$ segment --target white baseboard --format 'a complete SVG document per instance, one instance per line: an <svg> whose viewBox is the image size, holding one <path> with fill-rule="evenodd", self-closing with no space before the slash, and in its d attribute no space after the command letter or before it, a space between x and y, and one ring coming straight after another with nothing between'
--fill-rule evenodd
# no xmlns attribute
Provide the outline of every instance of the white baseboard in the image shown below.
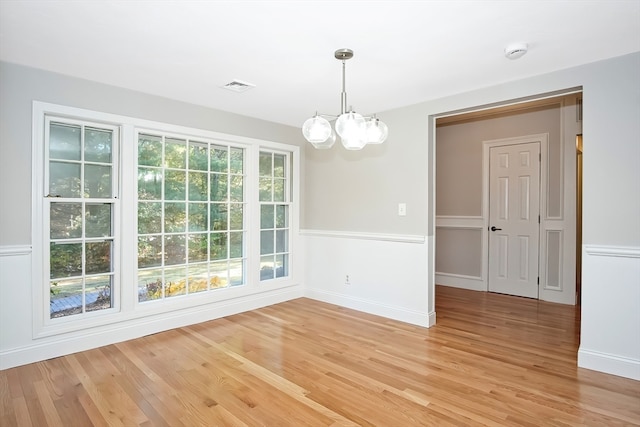
<svg viewBox="0 0 640 427"><path fill-rule="evenodd" d="M140 319L135 322L124 323L105 331L88 331L84 334L66 338L40 342L0 352L0 370L58 357L107 345L125 341L160 332L216 319L252 310L298 298L303 296L302 287L299 285L281 289L247 296L200 307L186 311L177 311L145 321Z"/></svg>
<svg viewBox="0 0 640 427"><path fill-rule="evenodd" d="M435 323L435 312L430 313L414 311L382 304L376 302L342 294L330 292L324 290L312 289L307 288L305 291L305 297L332 304L388 318L423 327L432 327Z"/></svg>
<svg viewBox="0 0 640 427"><path fill-rule="evenodd" d="M581 348L578 352L578 367L607 373L640 381L640 360L622 357Z"/></svg>
<svg viewBox="0 0 640 427"><path fill-rule="evenodd" d="M453 287L462 289L487 292L487 287L486 282L483 281L481 277L468 276L453 274L435 272L435 283L438 285Z"/></svg>

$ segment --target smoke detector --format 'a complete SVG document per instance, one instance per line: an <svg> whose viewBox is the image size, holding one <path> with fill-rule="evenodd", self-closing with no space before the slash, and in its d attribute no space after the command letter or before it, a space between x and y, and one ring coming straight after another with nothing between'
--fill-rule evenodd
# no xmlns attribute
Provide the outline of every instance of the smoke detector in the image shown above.
<svg viewBox="0 0 640 427"><path fill-rule="evenodd" d="M222 88L235 92L241 93L246 91L256 86L252 84L242 81L236 79L222 86Z"/></svg>
<svg viewBox="0 0 640 427"><path fill-rule="evenodd" d="M519 58L526 54L528 50L528 45L525 43L515 43L508 45L505 49L505 57L509 59L514 60Z"/></svg>

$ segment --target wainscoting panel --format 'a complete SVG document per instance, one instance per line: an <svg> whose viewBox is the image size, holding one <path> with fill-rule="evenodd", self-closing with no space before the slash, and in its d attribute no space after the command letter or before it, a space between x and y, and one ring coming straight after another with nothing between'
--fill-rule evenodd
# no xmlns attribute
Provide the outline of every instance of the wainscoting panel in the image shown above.
<svg viewBox="0 0 640 427"><path fill-rule="evenodd" d="M562 290L562 259L563 251L562 247L563 235L563 230L546 230L546 273L543 282L545 289Z"/></svg>
<svg viewBox="0 0 640 427"><path fill-rule="evenodd" d="M485 276L487 247L484 220L482 216L450 216L438 215L436 221L435 260L436 258L435 284L477 291L487 291L487 282Z"/></svg>
<svg viewBox="0 0 640 427"><path fill-rule="evenodd" d="M482 265L483 233L482 229L463 228L453 227L436 227L436 272L439 274L444 273L467 276L477 277L481 278L482 274Z"/></svg>
<svg viewBox="0 0 640 427"><path fill-rule="evenodd" d="M31 300L32 293L31 266L31 247L27 245L22 246L0 246L0 369L6 368L7 358L4 353L9 348L26 345L31 342L32 335ZM13 366L21 363L15 363L10 366Z"/></svg>
<svg viewBox="0 0 640 427"><path fill-rule="evenodd" d="M424 236L409 236L325 231L305 230L301 232L305 250L305 296L311 298L421 326L432 326L435 322L435 313L428 311L429 304L427 254L427 242Z"/></svg>
<svg viewBox="0 0 640 427"><path fill-rule="evenodd" d="M578 354L578 366L638 380L640 380L640 310L638 306L640 299L640 247L622 247L583 245L582 298L582 311L590 315L582 317L580 348Z"/></svg>

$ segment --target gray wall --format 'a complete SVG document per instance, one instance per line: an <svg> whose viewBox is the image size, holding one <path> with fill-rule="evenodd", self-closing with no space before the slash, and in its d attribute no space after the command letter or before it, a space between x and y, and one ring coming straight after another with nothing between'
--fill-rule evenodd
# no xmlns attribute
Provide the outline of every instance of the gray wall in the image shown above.
<svg viewBox="0 0 640 427"><path fill-rule="evenodd" d="M331 150L307 150L306 173L304 191L307 197L305 215L302 220L302 229L326 230L426 235L427 231L427 194L428 172L426 167L428 116L420 107L377 114L380 119L390 125L389 137L384 144L365 147L362 151L351 152L344 149L338 141ZM407 203L407 216L398 216L398 203Z"/></svg>
<svg viewBox="0 0 640 427"><path fill-rule="evenodd" d="M436 128L436 215L482 216L482 153L483 141L497 139L544 133L549 133L549 150L547 207L551 216L559 216L561 203L560 191L561 185L561 136L560 121L561 117L560 104L556 103L552 105L460 122L453 122Z"/></svg>
<svg viewBox="0 0 640 427"><path fill-rule="evenodd" d="M241 136L304 146L305 141L299 129L154 96L8 63L0 61L0 245L27 245L31 243L31 128L32 104L34 100L167 123Z"/></svg>

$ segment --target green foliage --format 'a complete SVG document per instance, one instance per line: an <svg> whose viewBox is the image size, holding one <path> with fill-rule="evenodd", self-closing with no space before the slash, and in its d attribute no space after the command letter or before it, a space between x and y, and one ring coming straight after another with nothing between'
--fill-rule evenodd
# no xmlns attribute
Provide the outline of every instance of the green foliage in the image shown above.
<svg viewBox="0 0 640 427"><path fill-rule="evenodd" d="M199 144L190 142L189 147L189 170L195 170L208 171L208 155L207 153L208 149L207 144Z"/></svg>
<svg viewBox="0 0 640 427"><path fill-rule="evenodd" d="M85 246L85 254L86 258L85 265L85 274L91 274L107 273L111 272L111 265L112 241L103 241L101 242L87 242Z"/></svg>
<svg viewBox="0 0 640 427"><path fill-rule="evenodd" d="M162 138L159 136L140 134L138 141L138 164L142 165L158 167L162 167Z"/></svg>
<svg viewBox="0 0 640 427"><path fill-rule="evenodd" d="M82 244L80 243L59 244L55 243L50 243L50 279L69 277L72 276L80 276L82 273Z"/></svg>
<svg viewBox="0 0 640 427"><path fill-rule="evenodd" d="M85 203L85 235L90 238L95 237L108 237L112 235L112 204L99 204Z"/></svg>
<svg viewBox="0 0 640 427"><path fill-rule="evenodd" d="M159 202L138 202L138 234L147 234L162 233L162 204Z"/></svg>
<svg viewBox="0 0 640 427"><path fill-rule="evenodd" d="M50 206L50 237L53 239L61 239L78 238L82 237L82 203L68 203L52 202Z"/></svg>
<svg viewBox="0 0 640 427"><path fill-rule="evenodd" d="M160 266L162 261L162 239L158 236L140 236L138 239L138 268L145 268L149 267Z"/></svg>
<svg viewBox="0 0 640 427"><path fill-rule="evenodd" d="M165 142L164 147L165 151L164 164L165 168L186 169L186 140L171 138L165 138Z"/></svg>
<svg viewBox="0 0 640 427"><path fill-rule="evenodd" d="M138 200L160 200L162 197L162 183L163 177L162 170L157 168L139 167L138 170Z"/></svg>
<svg viewBox="0 0 640 427"><path fill-rule="evenodd" d="M85 145L85 161L104 163L111 163L112 141L112 131L97 128L85 127L85 137L84 141Z"/></svg>
<svg viewBox="0 0 640 427"><path fill-rule="evenodd" d="M243 256L244 150L174 138L164 138L160 136L140 135L138 143L139 162L138 177L138 265L141 277L157 273L163 278L141 282L141 300L159 298L226 285L221 275L207 272L206 263L213 260L224 261L224 270L228 269L226 262L232 252L237 259ZM186 278L185 264L189 262L189 273L196 276ZM204 271L193 273L199 268L197 263L203 263ZM242 282L242 273L235 280ZM240 231L229 234L230 229ZM159 267L153 270L145 270L150 267Z"/></svg>

